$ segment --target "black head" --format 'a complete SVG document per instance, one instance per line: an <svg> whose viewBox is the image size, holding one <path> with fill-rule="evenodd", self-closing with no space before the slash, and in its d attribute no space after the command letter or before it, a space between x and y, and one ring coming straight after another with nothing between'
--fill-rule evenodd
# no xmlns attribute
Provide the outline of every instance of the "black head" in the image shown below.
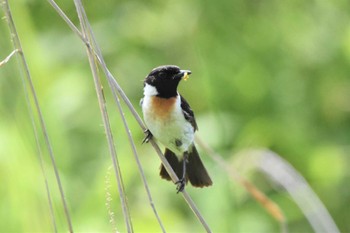
<svg viewBox="0 0 350 233"><path fill-rule="evenodd" d="M158 95L156 95L164 98L168 98L172 97L177 96L177 87L182 78L186 79L191 72L192 71L186 70L180 70L180 68L176 66L172 65L167 65L163 66L160 66L156 68L153 69L150 73L145 79L145 84L151 85L157 89Z"/></svg>

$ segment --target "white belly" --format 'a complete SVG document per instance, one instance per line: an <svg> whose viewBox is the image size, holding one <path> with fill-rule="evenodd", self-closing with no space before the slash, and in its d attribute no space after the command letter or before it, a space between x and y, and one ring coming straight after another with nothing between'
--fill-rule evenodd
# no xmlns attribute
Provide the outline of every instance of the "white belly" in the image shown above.
<svg viewBox="0 0 350 233"><path fill-rule="evenodd" d="M160 115L155 113L154 109L154 105L152 100L153 96L145 96L143 100L142 108L145 122L148 128L156 139L161 142L164 146L168 148L172 151L178 156L182 156L184 152L188 150L194 139L194 130L192 126L184 117L180 104L180 96L177 96L176 105L164 114Z"/></svg>

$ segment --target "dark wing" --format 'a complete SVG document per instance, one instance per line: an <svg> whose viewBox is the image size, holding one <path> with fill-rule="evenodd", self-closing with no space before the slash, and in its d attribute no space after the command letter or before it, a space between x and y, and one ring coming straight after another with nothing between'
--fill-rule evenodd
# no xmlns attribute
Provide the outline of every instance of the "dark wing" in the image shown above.
<svg viewBox="0 0 350 233"><path fill-rule="evenodd" d="M181 106L185 119L190 122L194 129L194 131L198 130L198 127L195 119L194 114L192 110L186 100L180 95L181 99Z"/></svg>

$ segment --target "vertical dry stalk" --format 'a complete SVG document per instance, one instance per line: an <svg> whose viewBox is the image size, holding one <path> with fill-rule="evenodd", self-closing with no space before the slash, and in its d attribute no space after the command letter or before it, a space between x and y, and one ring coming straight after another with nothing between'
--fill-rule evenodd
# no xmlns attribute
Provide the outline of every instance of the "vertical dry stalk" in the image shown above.
<svg viewBox="0 0 350 233"><path fill-rule="evenodd" d="M55 220L53 207L50 189L48 183L47 175L46 170L43 159L42 152L40 145L38 132L37 129L34 118L34 111L31 105L30 100L29 94L27 90L26 84L24 79L22 77L22 82L25 95L26 102L28 109L29 117L32 125L37 151L38 158L40 166L41 171L43 175L45 186L46 193L48 200L49 204L50 216L51 219L54 232L57 232L57 227L56 220ZM14 55L17 53L24 56L21 52L20 54L18 49L16 49L9 54L4 60L0 62L0 67L8 62L12 57Z"/></svg>
<svg viewBox="0 0 350 233"><path fill-rule="evenodd" d="M122 206L123 215L126 226L127 232L133 232L132 223L125 193L122 177L116 151L113 140L113 136L111 130L108 114L102 90L99 76L97 70L97 64L95 63L94 54L91 48L91 32L88 27L84 9L80 0L76 0L74 1L78 15L81 27L83 37L89 42L86 46L87 53L94 81L96 91L101 113L104 126L107 138L109 148L117 181L120 199Z"/></svg>
<svg viewBox="0 0 350 233"><path fill-rule="evenodd" d="M118 96L115 96L116 104L118 108L119 113L120 113L123 123L125 129L133 152L134 158L137 164L138 169L148 197L150 205L159 224L163 233L165 233L166 232L162 222L155 207L149 188L147 182L138 154L136 148L134 141L131 134L131 130L129 128L123 111Z"/></svg>
<svg viewBox="0 0 350 233"><path fill-rule="evenodd" d="M37 145L41 167L45 181L46 191L49 199L50 211L52 218L54 230L57 231L53 210L50 192L48 186L46 173L43 164L38 136L34 121L34 116L31 105L29 99L29 95L33 98L35 109L37 113L39 118L40 126L42 132L44 136L45 143L50 156L51 163L54 169L54 172L60 195L64 210L69 232L73 232L73 229L70 216L63 189L59 174L50 140L48 134L46 126L41 110L34 86L32 80L29 69L22 48L18 34L14 23L9 5L8 0L4 0L3 7L6 17L11 34L13 43L16 50L20 55L20 61L25 73L26 80L23 79L22 81L24 85L28 106L30 113ZM27 93L28 88L31 94Z"/></svg>

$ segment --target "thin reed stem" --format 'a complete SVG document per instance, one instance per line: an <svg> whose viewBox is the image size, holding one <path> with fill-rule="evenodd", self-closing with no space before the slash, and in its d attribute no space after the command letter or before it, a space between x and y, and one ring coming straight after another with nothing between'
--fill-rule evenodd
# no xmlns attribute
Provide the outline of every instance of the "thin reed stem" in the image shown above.
<svg viewBox="0 0 350 233"><path fill-rule="evenodd" d="M27 91L27 82L29 85L30 94L34 101L35 109L38 115L41 129L44 136L46 146L48 150L50 157L51 163L54 169L54 172L60 195L64 210L69 232L73 232L73 229L70 216L63 189L55 159L53 151L44 119L41 110L32 79L30 73L22 48L18 34L14 23L9 5L8 0L4 0L3 6L9 27L11 33L14 46L20 55L20 61L23 68L25 72L25 76L28 81L22 80L25 86L25 91ZM53 223L55 231L57 231L55 222L54 218L53 209L47 182L46 174L43 169L43 174L45 178L45 182L47 193L49 199L50 211L53 219ZM37 145L41 144L37 140ZM37 134L35 139L38 140ZM27 95L29 98L29 92ZM30 105L28 109L31 109ZM34 131L36 132L35 126Z"/></svg>
<svg viewBox="0 0 350 233"><path fill-rule="evenodd" d="M87 44L86 48L93 77L99 104L104 126L107 138L109 149L113 164L117 181L118 191L119 189L119 195L122 206L123 215L126 226L127 232L133 232L133 228L126 197L120 168L118 161L116 150L114 144L113 137L110 125L108 114L106 107L105 101L101 87L100 79L97 70L97 66L94 59L94 54L91 47ZM87 41L91 41L91 33L90 28L87 21L84 9L80 0L74 0L80 23L83 37L87 39Z"/></svg>
<svg viewBox="0 0 350 233"><path fill-rule="evenodd" d="M27 103L28 112L34 135L38 158L40 164L40 168L43 175L47 197L48 198L50 217L51 219L54 232L57 232L57 225L55 220L53 206L51 197L51 193L49 188L46 170L44 164L41 147L40 146L38 133L34 118L34 111L31 105L30 100L29 94L27 90L26 83L24 78L21 78L23 88L25 95L26 105ZM20 50L16 49L9 54L1 63L0 61L0 67L8 62L14 54L15 55Z"/></svg>
<svg viewBox="0 0 350 233"><path fill-rule="evenodd" d="M130 128L129 128L122 108L118 96L114 96L114 98L123 122L124 127L126 131L133 153L139 172L145 189L149 200L150 205L159 224L163 233L166 232L162 222L155 207L150 191L148 185L139 157L136 148L134 141L132 137Z"/></svg>

